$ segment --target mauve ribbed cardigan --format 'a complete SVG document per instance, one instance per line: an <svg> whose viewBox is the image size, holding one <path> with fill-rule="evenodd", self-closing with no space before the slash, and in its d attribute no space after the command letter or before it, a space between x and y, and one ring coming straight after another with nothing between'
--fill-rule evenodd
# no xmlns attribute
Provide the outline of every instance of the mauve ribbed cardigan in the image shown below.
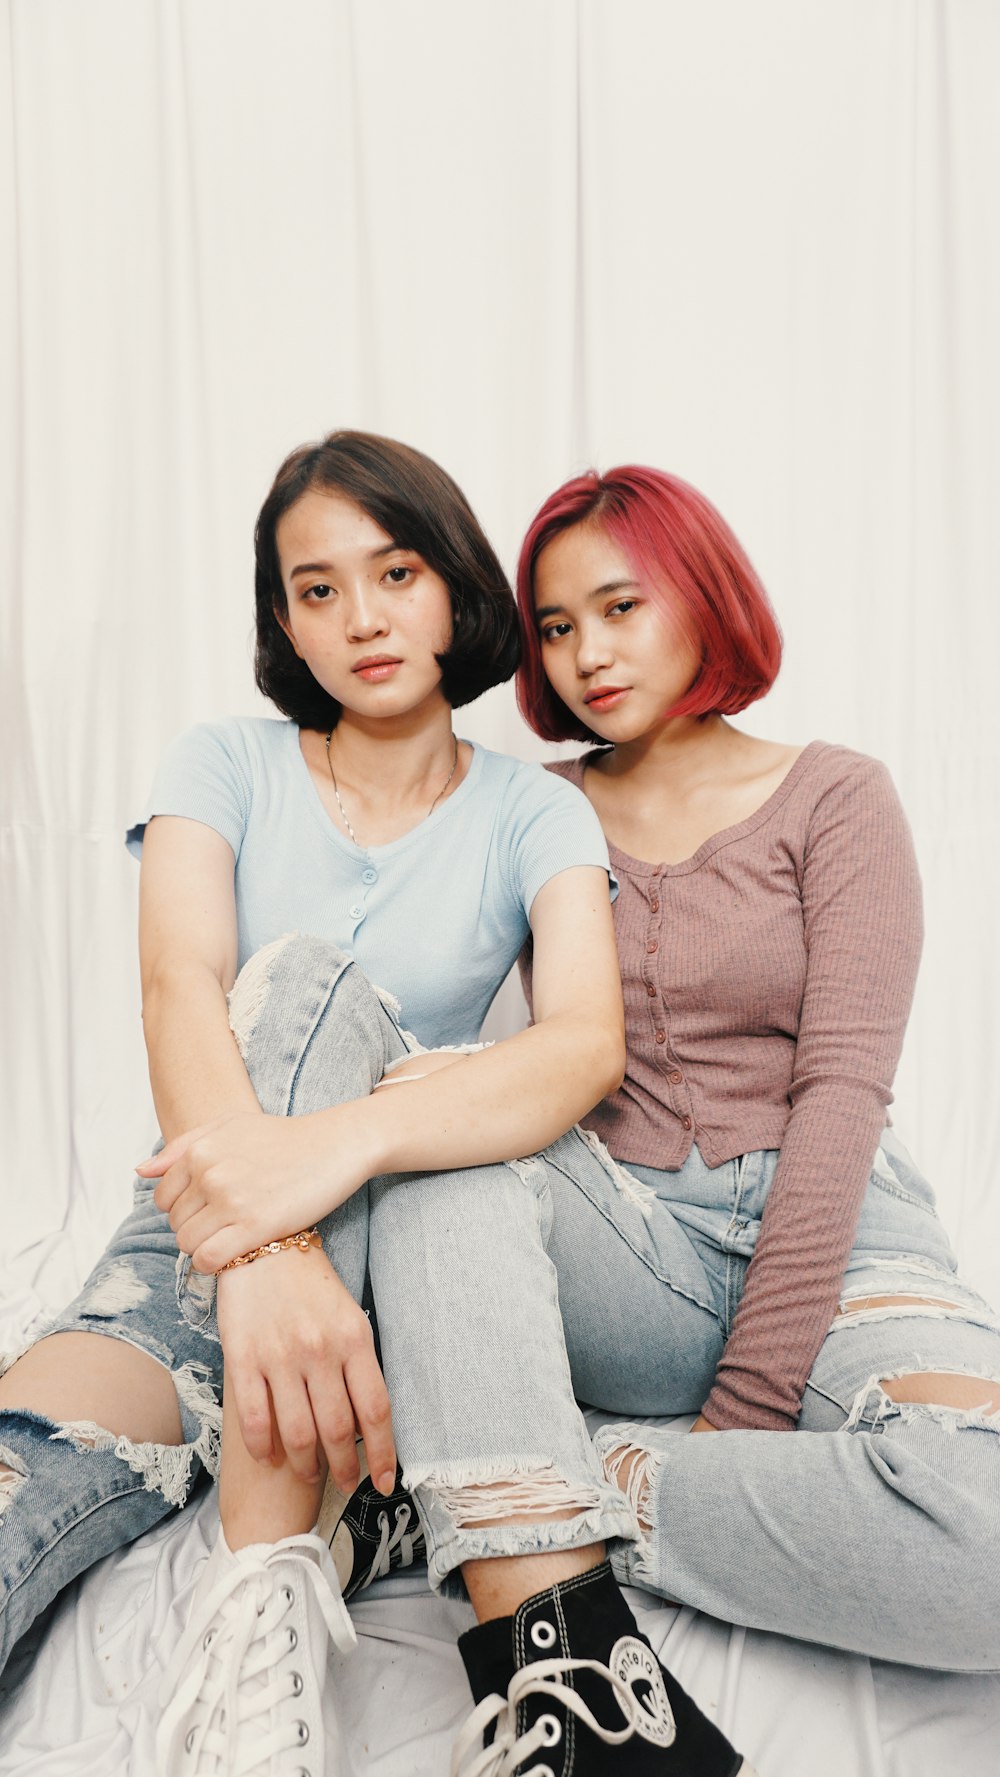
<svg viewBox="0 0 1000 1777"><path fill-rule="evenodd" d="M609 848L620 891L614 910L625 1000L628 1058L625 1084L584 1119L619 1160L676 1170L695 1143L710 1166L763 1147L781 1150L746 1288L703 1412L718 1428L793 1428L813 1363L834 1316L867 1181L886 1115L913 992L922 939L920 883L909 829L890 776L881 762L817 740L803 750L778 788L750 818L715 835L684 863L653 865ZM584 760L554 763L550 768L582 788Z"/></svg>

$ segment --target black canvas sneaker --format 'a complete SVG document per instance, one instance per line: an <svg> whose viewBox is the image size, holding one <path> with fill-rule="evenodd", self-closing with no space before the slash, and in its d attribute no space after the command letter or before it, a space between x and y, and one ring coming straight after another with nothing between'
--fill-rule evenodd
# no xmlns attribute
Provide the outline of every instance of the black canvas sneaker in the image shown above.
<svg viewBox="0 0 1000 1777"><path fill-rule="evenodd" d="M662 1665L638 1628L607 1563L529 1598L514 1615L482 1624L460 1637L459 1645L477 1706L457 1739L453 1754L452 1777L755 1777L751 1768Z"/></svg>
<svg viewBox="0 0 1000 1777"><path fill-rule="evenodd" d="M345 1495L328 1476L315 1534L329 1545L345 1600L395 1569L410 1566L425 1555L424 1537L412 1496L402 1488L401 1473L397 1468L396 1487L388 1498L379 1493L372 1482L362 1440L358 1440L357 1451L361 1472L359 1483L351 1495Z"/></svg>

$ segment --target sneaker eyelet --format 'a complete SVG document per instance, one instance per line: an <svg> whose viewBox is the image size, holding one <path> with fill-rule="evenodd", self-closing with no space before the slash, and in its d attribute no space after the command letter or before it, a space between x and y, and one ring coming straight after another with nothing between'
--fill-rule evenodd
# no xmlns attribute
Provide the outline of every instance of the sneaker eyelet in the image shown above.
<svg viewBox="0 0 1000 1777"><path fill-rule="evenodd" d="M192 1726L185 1738L184 1745L184 1751L190 1753L193 1747L196 1733L196 1728Z"/></svg>
<svg viewBox="0 0 1000 1777"><path fill-rule="evenodd" d="M549 1714L544 1714L539 1717L538 1726L544 1729L546 1737L545 1742L546 1746L556 1746L562 1738L562 1727L556 1716Z"/></svg>
<svg viewBox="0 0 1000 1777"><path fill-rule="evenodd" d="M309 1741L309 1729L307 1725L304 1721L300 1720L296 1722L297 1734L297 1744L304 1745Z"/></svg>
<svg viewBox="0 0 1000 1777"><path fill-rule="evenodd" d="M289 1607L294 1606L295 1598L294 1591L288 1586L282 1587L282 1593Z"/></svg>
<svg viewBox="0 0 1000 1777"><path fill-rule="evenodd" d="M535 1646L544 1649L549 1649L555 1644L557 1637L555 1627L543 1619L532 1624L530 1631L531 1639Z"/></svg>
<svg viewBox="0 0 1000 1777"><path fill-rule="evenodd" d="M304 1687L302 1676L296 1672L292 1674L293 1688L292 1695L297 1697L301 1694Z"/></svg>
<svg viewBox="0 0 1000 1777"><path fill-rule="evenodd" d="M288 1652L294 1651L298 1642L297 1631L293 1628L289 1628L288 1632Z"/></svg>
<svg viewBox="0 0 1000 1777"><path fill-rule="evenodd" d="M216 1637L217 1631L215 1628L210 1628L206 1633L203 1639L203 1650L207 1651L210 1647Z"/></svg>

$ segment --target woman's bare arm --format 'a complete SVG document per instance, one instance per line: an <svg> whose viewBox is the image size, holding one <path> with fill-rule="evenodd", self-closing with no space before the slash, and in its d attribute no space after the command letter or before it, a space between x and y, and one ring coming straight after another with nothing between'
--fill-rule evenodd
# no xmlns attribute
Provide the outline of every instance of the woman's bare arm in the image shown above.
<svg viewBox="0 0 1000 1777"><path fill-rule="evenodd" d="M284 1454L300 1479L311 1479L318 1467L317 1434L338 1485L349 1491L358 1478L353 1421L363 1434L371 1472L388 1492L394 1481L396 1461L388 1399L367 1318L343 1287L323 1253L313 1250L306 1254L284 1252L219 1279L219 1321L225 1356L227 1385L235 1398L245 1445L258 1460L281 1461ZM233 853L227 842L205 823L164 815L151 821L145 833L140 889L140 950L144 1024L151 1082L161 1131L168 1137L198 1121L235 1114L262 1124L264 1120L228 1021L226 994L236 974L237 948Z"/></svg>
<svg viewBox="0 0 1000 1777"><path fill-rule="evenodd" d="M403 1086L296 1120L233 1115L177 1139L142 1171L161 1178L156 1201L169 1211L182 1249L193 1254L198 1269L213 1271L243 1250L311 1223L337 1206L368 1178L386 1172L442 1170L518 1157L546 1146L622 1080L625 1056L621 991L605 871L579 866L554 876L537 895L530 913L534 946L534 1026L498 1045Z"/></svg>
<svg viewBox="0 0 1000 1777"><path fill-rule="evenodd" d="M625 1062L624 1027L619 971L605 871L581 866L552 878L538 894L532 908L534 1023L528 1029L483 1052L464 1058L461 1069L416 1082L406 1092L365 1101L356 1107L377 1171L437 1170L510 1158L538 1151L560 1135L622 1081Z"/></svg>
<svg viewBox="0 0 1000 1777"><path fill-rule="evenodd" d="M235 979L237 956L233 852L226 839L202 822L163 815L149 822L144 837L140 889L139 937L144 1027L151 1083L160 1131L167 1140L193 1125L235 1112L260 1112L257 1100L229 1025L226 996Z"/></svg>

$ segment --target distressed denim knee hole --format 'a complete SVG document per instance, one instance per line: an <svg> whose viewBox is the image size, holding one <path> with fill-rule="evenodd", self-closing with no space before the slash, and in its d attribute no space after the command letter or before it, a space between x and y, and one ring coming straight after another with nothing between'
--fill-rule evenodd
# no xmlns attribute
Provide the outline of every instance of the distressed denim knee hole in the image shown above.
<svg viewBox="0 0 1000 1777"><path fill-rule="evenodd" d="M5 1418L44 1427L48 1442L65 1443L82 1454L111 1451L142 1479L145 1490L160 1492L168 1505L179 1506L186 1502L196 1458L213 1478L218 1478L221 1455L222 1409L205 1366L192 1360L169 1372L175 1390L182 1423L182 1440L175 1444L136 1440L123 1433L116 1433L92 1420L56 1420L20 1404L0 1408L0 1426ZM0 1514L11 1503L28 1477L28 1469L18 1455L0 1440ZM21 1350L0 1357L0 1374L4 1374L38 1340L30 1339ZM184 1423L191 1436L183 1436Z"/></svg>
<svg viewBox="0 0 1000 1777"><path fill-rule="evenodd" d="M159 1491L169 1505L183 1506L189 1493L195 1457L214 1479L218 1476L220 1462L222 1410L204 1368L190 1362L171 1374L180 1407L196 1417L198 1430L194 1438L175 1444L136 1441L123 1434L116 1434L92 1421L65 1421L51 1434L53 1442L66 1442L81 1453L110 1450L135 1473L141 1476L146 1491Z"/></svg>
<svg viewBox="0 0 1000 1777"><path fill-rule="evenodd" d="M985 1431L993 1436L1000 1436L999 1399L996 1406L989 1404L1000 1390L1000 1379L989 1370L970 1367L960 1371L942 1372L930 1365L921 1370L910 1363L887 1375L872 1375L857 1392L850 1412L841 1430L846 1433L864 1432L880 1434L893 1422L904 1425L918 1421L933 1422L949 1433L971 1430ZM909 1395L915 1380L922 1377L932 1379L926 1393L951 1379L968 1384L968 1392L973 1397L969 1403L943 1401L932 1398L909 1398L905 1390L897 1400L891 1391L894 1384L910 1385ZM980 1388L985 1388L988 1397L984 1406Z"/></svg>
<svg viewBox="0 0 1000 1777"><path fill-rule="evenodd" d="M593 1441L607 1479L620 1489L627 1501L638 1529L638 1537L628 1559L630 1581L639 1584L655 1584L654 1554L660 1540L660 1529L658 1501L664 1461L664 1455L643 1440L644 1426L638 1422L625 1422L602 1427Z"/></svg>
<svg viewBox="0 0 1000 1777"><path fill-rule="evenodd" d="M138 1274L133 1264L127 1259L122 1258L113 1261L99 1271L80 1300L79 1311L82 1315L103 1319L113 1319L141 1305L150 1295L150 1286Z"/></svg>
<svg viewBox="0 0 1000 1777"><path fill-rule="evenodd" d="M973 1411L987 1417L1000 1412L1000 1380L976 1376L961 1372L913 1369L902 1374L881 1378L881 1385L892 1400L898 1404L933 1406L960 1412Z"/></svg>
<svg viewBox="0 0 1000 1777"><path fill-rule="evenodd" d="M554 1463L489 1463L480 1467L448 1465L438 1471L430 1470L421 1477L422 1484L435 1493L440 1504L447 1511L457 1530L523 1519L570 1517L598 1508L601 1496L598 1487L573 1482L556 1471Z"/></svg>
<svg viewBox="0 0 1000 1777"><path fill-rule="evenodd" d="M634 1512L641 1530L648 1535L650 1529L649 1506L650 1468L654 1466L657 1460L651 1451L642 1449L637 1445L625 1443L607 1451L602 1458L605 1476L624 1493Z"/></svg>
<svg viewBox="0 0 1000 1777"><path fill-rule="evenodd" d="M296 934L288 933L264 946L251 957L240 971L228 997L229 1023L241 1055L246 1060L250 1041L269 994L275 965L281 953Z"/></svg>
<svg viewBox="0 0 1000 1777"><path fill-rule="evenodd" d="M0 1516L12 1502L28 1477L28 1472L24 1464L13 1451L0 1444Z"/></svg>
<svg viewBox="0 0 1000 1777"><path fill-rule="evenodd" d="M872 1314L882 1310L889 1311L896 1308L917 1309L926 1307L960 1313L961 1306L949 1300L906 1294L894 1295L869 1295L858 1297L845 1298L836 1311L839 1317L863 1313Z"/></svg>

